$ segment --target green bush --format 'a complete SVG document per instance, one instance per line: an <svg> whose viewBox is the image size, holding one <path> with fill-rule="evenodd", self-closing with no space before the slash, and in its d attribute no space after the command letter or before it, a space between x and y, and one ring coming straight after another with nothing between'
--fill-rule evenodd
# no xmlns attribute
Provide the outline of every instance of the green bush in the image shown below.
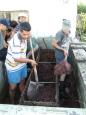
<svg viewBox="0 0 86 115"><path fill-rule="evenodd" d="M82 13L86 13L86 5L82 4L79 4L77 7L77 12L78 14Z"/></svg>
<svg viewBox="0 0 86 115"><path fill-rule="evenodd" d="M83 31L83 33L86 33L86 14L80 14L82 20L81 21L82 26L81 24L82 27L81 28Z"/></svg>
<svg viewBox="0 0 86 115"><path fill-rule="evenodd" d="M77 21L76 32L76 36L82 41L86 41L86 5L85 5L81 3L79 5L78 3L77 10L78 16L77 17Z"/></svg>
<svg viewBox="0 0 86 115"><path fill-rule="evenodd" d="M86 41L86 13L82 13L78 15L77 23L76 30L77 34L79 35L81 40L84 41Z"/></svg>

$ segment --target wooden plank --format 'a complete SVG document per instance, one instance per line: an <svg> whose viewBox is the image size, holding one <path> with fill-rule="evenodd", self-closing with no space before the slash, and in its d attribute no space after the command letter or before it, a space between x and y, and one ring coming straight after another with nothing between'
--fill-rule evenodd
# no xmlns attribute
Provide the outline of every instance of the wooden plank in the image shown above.
<svg viewBox="0 0 86 115"><path fill-rule="evenodd" d="M25 106L26 105L30 105L41 106L49 106L56 107L57 105L57 103L55 102L46 102L38 101L40 102L34 101L24 101Z"/></svg>
<svg viewBox="0 0 86 115"><path fill-rule="evenodd" d="M55 64L57 62L37 62L40 64Z"/></svg>
<svg viewBox="0 0 86 115"><path fill-rule="evenodd" d="M40 84L55 84L57 82L37 82Z"/></svg>

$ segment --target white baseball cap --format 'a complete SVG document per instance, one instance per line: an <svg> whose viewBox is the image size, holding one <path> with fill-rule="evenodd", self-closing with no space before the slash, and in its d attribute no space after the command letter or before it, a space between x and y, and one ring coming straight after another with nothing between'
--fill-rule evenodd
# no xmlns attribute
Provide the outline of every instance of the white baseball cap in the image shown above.
<svg viewBox="0 0 86 115"><path fill-rule="evenodd" d="M63 20L63 25L69 27L70 29L71 25L70 20L64 19Z"/></svg>
<svg viewBox="0 0 86 115"><path fill-rule="evenodd" d="M67 33L69 33L71 26L71 24L69 20L65 19L63 19L62 28L63 31Z"/></svg>
<svg viewBox="0 0 86 115"><path fill-rule="evenodd" d="M28 17L28 15L27 14L22 12L23 13L19 13L18 17L25 16L23 17Z"/></svg>

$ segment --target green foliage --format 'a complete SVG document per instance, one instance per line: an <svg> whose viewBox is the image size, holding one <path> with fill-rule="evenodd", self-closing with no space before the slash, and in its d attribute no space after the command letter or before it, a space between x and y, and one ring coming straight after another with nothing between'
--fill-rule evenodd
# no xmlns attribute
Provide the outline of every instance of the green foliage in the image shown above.
<svg viewBox="0 0 86 115"><path fill-rule="evenodd" d="M81 21L81 28L84 34L85 32L86 34L86 14L80 14L82 20Z"/></svg>
<svg viewBox="0 0 86 115"><path fill-rule="evenodd" d="M86 13L82 13L78 15L77 24L76 31L78 35L79 35L81 40L84 41L86 41Z"/></svg>
<svg viewBox="0 0 86 115"><path fill-rule="evenodd" d="M79 5L78 3L77 9L78 17L77 15L77 20L76 33L76 37L78 37L81 41L85 41L86 43L86 5L85 5L81 3Z"/></svg>
<svg viewBox="0 0 86 115"><path fill-rule="evenodd" d="M78 14L82 13L86 13L86 5L80 3L77 7L77 12Z"/></svg>

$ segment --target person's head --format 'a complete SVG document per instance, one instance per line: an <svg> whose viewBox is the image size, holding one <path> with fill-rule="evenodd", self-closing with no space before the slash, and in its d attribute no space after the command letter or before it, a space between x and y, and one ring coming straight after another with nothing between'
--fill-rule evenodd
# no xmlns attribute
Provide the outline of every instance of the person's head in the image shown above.
<svg viewBox="0 0 86 115"><path fill-rule="evenodd" d="M6 43L11 36L12 32L12 28L8 28L5 33L5 39Z"/></svg>
<svg viewBox="0 0 86 115"><path fill-rule="evenodd" d="M12 35L10 36L13 36L16 32L16 28L18 24L17 21L13 20L12 20L10 24L12 29Z"/></svg>
<svg viewBox="0 0 86 115"><path fill-rule="evenodd" d="M12 20L10 24L10 26L13 28L11 29L15 29L18 24L17 21L13 20Z"/></svg>
<svg viewBox="0 0 86 115"><path fill-rule="evenodd" d="M0 30L4 31L5 30L10 27L10 21L6 19L0 19Z"/></svg>
<svg viewBox="0 0 86 115"><path fill-rule="evenodd" d="M19 31L20 29L19 33L22 39L25 39L23 40L30 38L31 34L31 24L30 26L29 22L23 22L19 24L21 25L20 26Z"/></svg>
<svg viewBox="0 0 86 115"><path fill-rule="evenodd" d="M62 29L64 33L68 35L70 32L71 24L69 20L65 19L63 19L62 25Z"/></svg>
<svg viewBox="0 0 86 115"><path fill-rule="evenodd" d="M28 21L28 15L25 13L19 13L18 17L18 21L19 23L23 22Z"/></svg>

